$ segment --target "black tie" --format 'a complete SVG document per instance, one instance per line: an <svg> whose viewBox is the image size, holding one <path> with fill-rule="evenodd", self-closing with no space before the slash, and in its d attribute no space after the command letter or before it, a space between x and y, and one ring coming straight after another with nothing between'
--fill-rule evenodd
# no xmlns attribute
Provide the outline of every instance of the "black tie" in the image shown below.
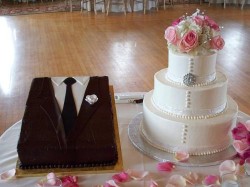
<svg viewBox="0 0 250 187"><path fill-rule="evenodd" d="M62 117L64 125L65 133L68 134L68 133L74 124L77 117L77 112L74 100L71 86L77 81L73 78L70 77L66 79L65 78L64 82L66 85L66 92L64 104L62 112Z"/></svg>

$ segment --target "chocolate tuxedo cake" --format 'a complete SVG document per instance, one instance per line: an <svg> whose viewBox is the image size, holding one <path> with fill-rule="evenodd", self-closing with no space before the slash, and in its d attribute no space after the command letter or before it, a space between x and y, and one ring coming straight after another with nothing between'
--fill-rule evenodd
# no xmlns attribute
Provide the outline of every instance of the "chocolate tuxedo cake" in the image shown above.
<svg viewBox="0 0 250 187"><path fill-rule="evenodd" d="M19 141L18 140L17 150L20 162L20 168L24 169L37 168L56 168L79 167L89 167L115 165L118 158L117 153L117 149L114 131L114 125L111 98L109 87L109 81L107 76L102 77L90 77L81 105L80 109L75 121L66 133L61 114L61 111L55 96L51 78L46 77L42 78L35 78L32 82L23 118ZM87 97L94 94L95 94L99 100L93 103L87 101Z"/></svg>

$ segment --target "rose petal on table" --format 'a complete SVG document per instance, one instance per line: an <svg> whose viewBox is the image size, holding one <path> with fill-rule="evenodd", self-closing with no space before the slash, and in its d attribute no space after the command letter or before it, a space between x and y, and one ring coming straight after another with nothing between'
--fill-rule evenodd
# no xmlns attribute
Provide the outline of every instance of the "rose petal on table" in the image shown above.
<svg viewBox="0 0 250 187"><path fill-rule="evenodd" d="M61 179L63 186L64 187L79 187L78 183L77 185L78 179L78 177L76 176L65 176L61 178Z"/></svg>
<svg viewBox="0 0 250 187"><path fill-rule="evenodd" d="M178 151L174 154L174 158L178 161L180 162L187 161L189 158L189 154L187 152L183 151Z"/></svg>
<svg viewBox="0 0 250 187"><path fill-rule="evenodd" d="M78 187L80 186L76 183L68 181L64 182L62 184L63 187Z"/></svg>
<svg viewBox="0 0 250 187"><path fill-rule="evenodd" d="M199 175L197 173L193 172L189 172L189 173L185 175L186 181L191 184L195 184L199 179Z"/></svg>
<svg viewBox="0 0 250 187"><path fill-rule="evenodd" d="M167 161L165 162L161 162L157 164L157 170L160 171L164 171L171 172L175 167L176 166L172 163Z"/></svg>
<svg viewBox="0 0 250 187"><path fill-rule="evenodd" d="M209 187L221 187L221 185L219 184L211 184L213 185L209 185Z"/></svg>
<svg viewBox="0 0 250 187"><path fill-rule="evenodd" d="M250 133L250 120L248 120L245 122L245 126Z"/></svg>
<svg viewBox="0 0 250 187"><path fill-rule="evenodd" d="M78 182L78 177L76 176L64 176L62 177L61 178L62 182L67 181L73 182L76 183Z"/></svg>
<svg viewBox="0 0 250 187"><path fill-rule="evenodd" d="M245 150L246 151L249 147L249 146L246 139L241 139L243 140L234 140L233 142L233 146L235 149L239 154L243 154Z"/></svg>
<svg viewBox="0 0 250 187"><path fill-rule="evenodd" d="M179 175L173 175L169 178L168 183L168 184L176 187L185 187L187 185L186 180L183 176Z"/></svg>
<svg viewBox="0 0 250 187"><path fill-rule="evenodd" d="M50 179L48 182L48 184L53 185L57 184L56 183L56 177L55 173L51 172L52 173L48 173L46 177L48 178L46 179Z"/></svg>
<svg viewBox="0 0 250 187"><path fill-rule="evenodd" d="M148 187L158 187L158 183L157 185L156 181L152 180L150 182L150 186Z"/></svg>
<svg viewBox="0 0 250 187"><path fill-rule="evenodd" d="M129 176L128 173L124 172L123 172L116 174L112 176L112 179L116 182L121 182L119 183L125 182L129 180Z"/></svg>
<svg viewBox="0 0 250 187"><path fill-rule="evenodd" d="M220 183L219 182L219 177L214 175L210 175L206 176L202 182L202 184L207 185L211 185Z"/></svg>
<svg viewBox="0 0 250 187"><path fill-rule="evenodd" d="M234 173L230 173L228 174L224 174L226 175L221 177L228 181L228 180L231 181L229 180L233 181L237 181L237 177L238 178Z"/></svg>
<svg viewBox="0 0 250 187"><path fill-rule="evenodd" d="M106 181L106 182L104 186L105 187L119 187L114 180L110 180Z"/></svg>
<svg viewBox="0 0 250 187"><path fill-rule="evenodd" d="M249 132L246 127L244 123L239 122L235 125L237 126L233 128L231 132L232 132L232 136L234 140L240 140L246 138L246 137Z"/></svg>
<svg viewBox="0 0 250 187"><path fill-rule="evenodd" d="M35 187L43 187L43 185L41 181L37 183Z"/></svg>
<svg viewBox="0 0 250 187"><path fill-rule="evenodd" d="M8 180L15 176L16 170L17 169L12 169L10 170L9 170L0 174L0 181L2 180L5 181L3 180Z"/></svg>
<svg viewBox="0 0 250 187"><path fill-rule="evenodd" d="M235 174L240 175L244 175L245 171L245 170L244 166L238 163L236 166Z"/></svg>
<svg viewBox="0 0 250 187"><path fill-rule="evenodd" d="M168 183L165 187L178 187L178 186L171 184Z"/></svg>
<svg viewBox="0 0 250 187"><path fill-rule="evenodd" d="M134 180L141 180L146 177L149 173L148 171L141 171L128 169L127 172L130 177Z"/></svg>
<svg viewBox="0 0 250 187"><path fill-rule="evenodd" d="M236 165L234 161L232 160L226 160L220 164L219 169L220 175L222 175L226 173L231 173L236 171Z"/></svg>

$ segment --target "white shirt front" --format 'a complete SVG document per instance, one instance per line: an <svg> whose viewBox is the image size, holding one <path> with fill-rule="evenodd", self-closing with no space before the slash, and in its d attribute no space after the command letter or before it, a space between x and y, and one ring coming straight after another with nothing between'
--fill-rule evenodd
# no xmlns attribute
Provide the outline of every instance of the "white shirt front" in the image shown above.
<svg viewBox="0 0 250 187"><path fill-rule="evenodd" d="M89 82L90 77L88 76L82 76L80 77L73 77L76 81L76 83L72 85L72 91L76 107L77 111L78 114L82 103L85 92ZM63 81L68 77L51 77L52 83L54 90L55 96L59 105L60 110L62 111L64 103L66 92L66 85Z"/></svg>

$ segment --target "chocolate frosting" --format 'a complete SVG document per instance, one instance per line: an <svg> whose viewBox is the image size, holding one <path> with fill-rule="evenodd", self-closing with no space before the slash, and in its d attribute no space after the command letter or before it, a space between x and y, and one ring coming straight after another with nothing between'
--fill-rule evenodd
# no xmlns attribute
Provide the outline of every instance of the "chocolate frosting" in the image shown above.
<svg viewBox="0 0 250 187"><path fill-rule="evenodd" d="M94 94L98 96L98 102L91 105L83 99L77 119L69 134L66 137L60 110L57 101L55 97L51 79L47 77L41 78L35 78L32 82L23 118L19 141L18 140L17 150L20 161L20 167L23 168L70 167L83 167L109 165L114 165L117 160L117 151L115 142L113 118L111 99L109 91L109 84L108 77L104 76L105 77L91 77L84 96Z"/></svg>

